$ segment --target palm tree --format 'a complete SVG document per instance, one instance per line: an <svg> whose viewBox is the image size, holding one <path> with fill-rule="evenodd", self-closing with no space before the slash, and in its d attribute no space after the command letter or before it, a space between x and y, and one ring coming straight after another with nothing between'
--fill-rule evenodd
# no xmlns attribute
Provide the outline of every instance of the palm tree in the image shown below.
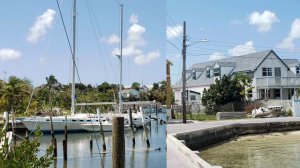
<svg viewBox="0 0 300 168"><path fill-rule="evenodd" d="M46 77L46 82L47 80L46 86L49 90L49 98L48 102L50 107L52 108L52 92L56 93L55 92L59 89L57 88L61 85L60 84L57 79L56 79L54 75L50 75L49 77Z"/></svg>
<svg viewBox="0 0 300 168"><path fill-rule="evenodd" d="M1 102L1 106L5 106L5 110L9 111L14 112L14 111L19 112L25 109L26 104L25 106L26 99L27 101L29 97L32 89L32 87L30 84L29 80L22 80L14 76L11 76L8 81L7 83L2 82L2 86L0 88Z"/></svg>

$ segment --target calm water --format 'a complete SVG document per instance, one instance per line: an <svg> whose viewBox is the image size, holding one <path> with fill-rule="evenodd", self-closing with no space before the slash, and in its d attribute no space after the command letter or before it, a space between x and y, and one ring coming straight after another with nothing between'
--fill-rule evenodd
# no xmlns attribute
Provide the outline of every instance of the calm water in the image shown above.
<svg viewBox="0 0 300 168"><path fill-rule="evenodd" d="M57 134L58 158L56 164L52 167L70 167L74 168L78 167L83 167L87 168L92 167L100 167L102 157L103 163L105 168L110 168L112 164L112 157L111 148L112 138L111 133L106 133L105 136L106 145L107 149L107 153L100 156L94 136L94 133L69 133L68 136L68 160L65 164L63 160L62 141L64 138L64 134ZM131 137L131 133L129 130L125 135L125 163L126 167L131 168L141 168L145 167L154 168L166 168L166 125L161 125L155 121L152 121L151 127L151 131L148 135L151 147L147 149L146 141L143 137L143 129L138 129L135 135L136 143L135 149L131 148L132 144ZM45 149L50 143L51 139L51 135L43 135L41 138L41 148ZM99 132L95 132L101 153L102 151L102 143ZM91 134L93 137L93 149L91 152L89 143ZM165 119L166 118L165 114L161 113L160 112L159 117ZM155 149L160 148L160 151Z"/></svg>
<svg viewBox="0 0 300 168"><path fill-rule="evenodd" d="M203 159L207 161L212 165L219 165L225 168L291 168L300 168L300 132L296 131L297 132L274 133L266 135L245 136L240 138L235 141L231 141L202 151L200 151L200 155Z"/></svg>

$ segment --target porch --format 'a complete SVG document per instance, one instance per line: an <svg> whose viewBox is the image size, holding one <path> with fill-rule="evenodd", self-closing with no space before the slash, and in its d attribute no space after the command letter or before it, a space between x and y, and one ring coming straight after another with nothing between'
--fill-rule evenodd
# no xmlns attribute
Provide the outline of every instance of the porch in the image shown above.
<svg viewBox="0 0 300 168"><path fill-rule="evenodd" d="M280 87L282 88L263 88L257 89L257 94L256 98L259 99L277 99L286 100L290 100L294 97L293 96L297 97L300 95L297 95L297 88L286 88Z"/></svg>

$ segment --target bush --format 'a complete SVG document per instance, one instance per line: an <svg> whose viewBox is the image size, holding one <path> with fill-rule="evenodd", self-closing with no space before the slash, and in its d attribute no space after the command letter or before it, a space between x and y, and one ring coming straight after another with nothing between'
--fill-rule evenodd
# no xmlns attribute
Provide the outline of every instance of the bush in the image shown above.
<svg viewBox="0 0 300 168"><path fill-rule="evenodd" d="M7 138L5 138L6 132L7 131L1 131L0 134L0 140L6 142L2 146L0 150L0 167L3 168L27 167L35 167L44 168L48 167L52 164L53 160L52 154L53 152L52 147L50 147L45 151L45 155L40 157L37 154L39 150L40 145L38 141L40 136L41 136L41 131L38 129L35 133L33 140L24 140L20 143L14 146L12 150L9 150L9 147L7 143Z"/></svg>
<svg viewBox="0 0 300 168"><path fill-rule="evenodd" d="M287 112L286 110L286 116L293 116L293 112L290 108Z"/></svg>

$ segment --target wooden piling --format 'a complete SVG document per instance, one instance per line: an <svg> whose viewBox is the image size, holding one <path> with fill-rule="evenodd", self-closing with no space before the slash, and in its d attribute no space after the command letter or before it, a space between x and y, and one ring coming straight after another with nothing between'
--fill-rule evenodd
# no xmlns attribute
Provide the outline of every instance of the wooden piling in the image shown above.
<svg viewBox="0 0 300 168"><path fill-rule="evenodd" d="M52 142L53 144L53 157L55 157L56 159L57 155L57 143L56 138L53 138Z"/></svg>
<svg viewBox="0 0 300 168"><path fill-rule="evenodd" d="M97 109L98 120L100 125L100 134L102 138L102 146L104 151L106 151L106 146L104 132L102 123L99 109Z"/></svg>
<svg viewBox="0 0 300 168"><path fill-rule="evenodd" d="M63 157L66 162L67 159L67 140L63 140Z"/></svg>
<svg viewBox="0 0 300 168"><path fill-rule="evenodd" d="M64 134L65 139L67 142L68 137L67 133L68 135L67 126L67 116L65 116L65 121Z"/></svg>
<svg viewBox="0 0 300 168"><path fill-rule="evenodd" d="M26 130L25 135L25 139L28 140L29 140L29 135L28 130Z"/></svg>
<svg viewBox="0 0 300 168"><path fill-rule="evenodd" d="M130 125L132 137L132 146L135 147L135 137L134 126L132 116L132 110L130 107L129 111L129 115Z"/></svg>
<svg viewBox="0 0 300 168"><path fill-rule="evenodd" d="M51 134L53 140L55 138L54 133L53 125L52 116L52 110L50 113L50 120Z"/></svg>
<svg viewBox="0 0 300 168"><path fill-rule="evenodd" d="M142 122L143 126L144 134L146 138L147 147L149 148L150 147L150 143L148 138L147 129L146 125L145 124L143 111L141 107L140 106L140 110L142 113Z"/></svg>
<svg viewBox="0 0 300 168"><path fill-rule="evenodd" d="M112 140L112 167L115 168L124 168L125 166L125 149L124 130L124 117L114 117L113 120Z"/></svg>
<svg viewBox="0 0 300 168"><path fill-rule="evenodd" d="M90 135L90 150L94 149L93 148L93 142L92 135Z"/></svg>

